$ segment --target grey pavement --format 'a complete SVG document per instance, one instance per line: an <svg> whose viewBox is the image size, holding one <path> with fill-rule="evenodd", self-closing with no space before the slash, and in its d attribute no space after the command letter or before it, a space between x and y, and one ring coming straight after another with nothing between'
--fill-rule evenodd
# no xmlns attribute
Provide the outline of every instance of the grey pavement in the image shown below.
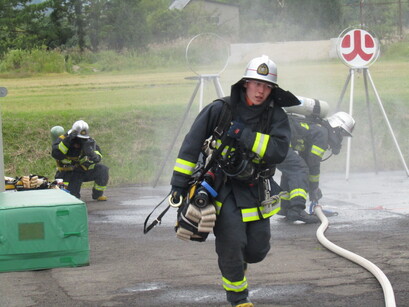
<svg viewBox="0 0 409 307"><path fill-rule="evenodd" d="M154 206L162 200L170 190L168 186L154 187L127 186L107 189L109 200L105 202L91 201L90 189L83 189L83 198L88 208L90 255L90 266L19 272L0 273L0 306L210 306L227 306L218 268L213 234L204 243L186 242L176 238L173 228L176 212L172 208L165 216L162 223L147 234L143 234L143 222ZM311 225L288 223L282 216L274 216L271 220L271 250L263 262L249 265L247 276L251 298L256 306L385 306L382 288L376 278L364 268L328 250L318 242L316 235L319 224ZM372 262L387 276L393 288L397 306L409 306L409 199L409 179L403 171L378 173L352 173L346 181L344 173L322 174L321 185L324 196L321 202L324 210L338 212L337 216L330 217L325 236L332 242ZM153 219L165 208L164 204L151 215Z"/></svg>

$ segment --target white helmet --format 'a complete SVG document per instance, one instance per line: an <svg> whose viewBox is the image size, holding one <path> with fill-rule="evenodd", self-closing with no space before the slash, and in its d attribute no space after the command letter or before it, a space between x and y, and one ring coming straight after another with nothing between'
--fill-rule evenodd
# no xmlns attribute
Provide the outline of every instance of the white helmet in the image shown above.
<svg viewBox="0 0 409 307"><path fill-rule="evenodd" d="M89 138L89 128L88 124L84 121L82 120L78 120L73 124L72 129L68 131L68 134L70 134L73 130L78 132L77 138L81 138L85 139Z"/></svg>
<svg viewBox="0 0 409 307"><path fill-rule="evenodd" d="M263 56L252 59L248 64L245 71L243 78L248 79L254 79L269 82L277 85L277 69L276 64L265 55L261 55Z"/></svg>
<svg viewBox="0 0 409 307"><path fill-rule="evenodd" d="M329 125L333 128L341 127L343 130L347 135L348 136L352 136L352 132L354 128L355 124L355 120L352 117L352 116L345 112L338 112L334 114L327 118Z"/></svg>

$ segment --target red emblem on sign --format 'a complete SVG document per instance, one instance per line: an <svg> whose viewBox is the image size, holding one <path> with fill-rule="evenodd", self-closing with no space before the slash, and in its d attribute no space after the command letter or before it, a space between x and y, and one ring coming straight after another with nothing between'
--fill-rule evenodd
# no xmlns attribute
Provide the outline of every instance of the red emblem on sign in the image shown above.
<svg viewBox="0 0 409 307"><path fill-rule="evenodd" d="M379 54L379 46L377 42L373 36L368 32L364 30L360 29L353 29L345 34L344 36L339 39L338 50L339 57L349 66L357 68L367 67L374 62Z"/></svg>

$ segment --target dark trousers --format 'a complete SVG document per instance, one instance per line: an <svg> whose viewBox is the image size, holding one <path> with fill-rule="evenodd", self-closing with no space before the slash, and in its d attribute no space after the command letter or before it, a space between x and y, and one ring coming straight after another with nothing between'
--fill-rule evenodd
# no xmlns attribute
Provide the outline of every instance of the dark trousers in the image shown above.
<svg viewBox="0 0 409 307"><path fill-rule="evenodd" d="M265 257L270 249L270 238L271 236L269 219L251 222L243 222L240 208L237 208L234 195L232 193L227 196L224 202L220 213L217 218L216 224L214 229L216 249L218 256L218 264L223 277L227 279L231 282L241 281L244 279L247 263L256 263L262 261ZM226 291L227 300L232 303L245 299L248 295L248 289L240 292Z"/></svg>
<svg viewBox="0 0 409 307"><path fill-rule="evenodd" d="M105 186L108 184L109 176L109 168L102 164L96 164L94 168L86 171L81 169L76 169L72 171L57 172L55 178L62 178L64 182L68 182L68 186L67 188L70 192L70 193L80 199L80 192L83 181L84 182L94 181L97 185L101 186ZM100 196L104 193L101 191L94 191L99 192Z"/></svg>
<svg viewBox="0 0 409 307"><path fill-rule="evenodd" d="M291 147L284 161L276 166L277 168L282 174L280 185L282 189L289 192L299 189L303 189L307 193L309 189L309 169L306 163L303 158L298 155ZM285 211L292 207L299 207L305 210L306 206L306 199L302 197L295 197L290 200L282 200L282 204L281 204L283 212L285 213Z"/></svg>

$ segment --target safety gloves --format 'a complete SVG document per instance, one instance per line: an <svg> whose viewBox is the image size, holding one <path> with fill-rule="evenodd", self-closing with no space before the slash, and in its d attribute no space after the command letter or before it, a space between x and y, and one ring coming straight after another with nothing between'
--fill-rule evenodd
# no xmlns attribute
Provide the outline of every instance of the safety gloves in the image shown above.
<svg viewBox="0 0 409 307"><path fill-rule="evenodd" d="M187 193L187 189L175 186L172 186L171 193L171 199L174 204L176 204L180 203L181 199L182 198L186 197Z"/></svg>
<svg viewBox="0 0 409 307"><path fill-rule="evenodd" d="M101 161L101 156L96 153L95 150L95 141L91 139L87 139L83 142L82 146L82 150L83 150L85 155L89 158L89 160L95 163L97 163Z"/></svg>
<svg viewBox="0 0 409 307"><path fill-rule="evenodd" d="M78 132L76 130L72 130L69 135L65 137L62 142L63 142L65 146L69 147L74 139L78 136Z"/></svg>
<svg viewBox="0 0 409 307"><path fill-rule="evenodd" d="M239 121L233 121L226 135L237 140L239 140L242 134L245 127L244 123L243 123Z"/></svg>

